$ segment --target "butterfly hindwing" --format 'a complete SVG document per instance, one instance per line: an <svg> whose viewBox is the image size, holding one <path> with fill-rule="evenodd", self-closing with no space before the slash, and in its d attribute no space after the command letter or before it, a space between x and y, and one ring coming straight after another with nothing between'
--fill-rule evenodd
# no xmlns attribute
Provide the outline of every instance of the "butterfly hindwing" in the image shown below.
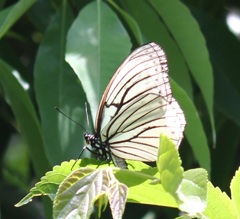
<svg viewBox="0 0 240 219"><path fill-rule="evenodd" d="M119 157L126 159L138 160L145 161L151 161L156 160L156 156L158 148L157 145L159 141L159 128L166 125L161 122L165 122L165 120L161 120L161 116L164 116L166 109L166 101L158 95L148 93L140 97L140 101L138 97L133 103L129 104L118 113L111 121L107 126L105 126L101 133L103 139L109 142L110 147L113 154Z"/></svg>

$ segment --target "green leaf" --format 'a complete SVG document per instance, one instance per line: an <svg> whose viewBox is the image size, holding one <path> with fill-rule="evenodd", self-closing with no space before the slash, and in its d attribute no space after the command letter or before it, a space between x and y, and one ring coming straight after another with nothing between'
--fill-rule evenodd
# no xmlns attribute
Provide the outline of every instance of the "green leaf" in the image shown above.
<svg viewBox="0 0 240 219"><path fill-rule="evenodd" d="M186 212L190 215L196 216L197 214L201 213L205 210L207 203L206 204L207 196L207 171L201 168L196 168L198 169L191 169L187 171L185 171L183 175L183 179L177 190L177 194L179 201L179 209L184 212Z"/></svg>
<svg viewBox="0 0 240 219"><path fill-rule="evenodd" d="M63 115L57 112L54 108L55 106L59 107L61 111L84 127L86 123L84 106L85 96L76 76L64 59L65 55L65 43L66 33L73 19L70 8L67 4L63 4L52 19L42 41L37 54L34 72L35 74L35 84L36 96L41 118L45 144L45 150L49 160L52 165L58 164L62 161L77 157L81 148L79 145L83 145L83 133L81 136L82 129Z"/></svg>
<svg viewBox="0 0 240 219"><path fill-rule="evenodd" d="M161 182L165 190L171 194L177 202L180 210L189 214L190 215L197 216L198 214L203 212L206 206L207 190L207 171L203 169L194 169L183 172L183 168L181 166L181 161L179 157L178 151L175 145L167 136L161 135L161 141L159 149L159 156L157 164L160 175Z"/></svg>
<svg viewBox="0 0 240 219"><path fill-rule="evenodd" d="M213 97L214 99L213 91L214 87L213 80L213 72L208 51L204 37L200 29L198 24L194 18L191 14L188 8L179 1L175 0L171 0L167 1L163 0L149 0L149 1L159 14L162 18L175 39L184 57L187 64L190 69L192 74L202 93L207 106L208 112L210 117L210 121L212 126L213 138L214 144L216 140L215 133L215 129L213 113ZM176 20L180 21L176 26Z"/></svg>
<svg viewBox="0 0 240 219"><path fill-rule="evenodd" d="M0 59L0 82L3 88L4 92L8 99L10 105L17 120L19 124L20 130L25 139L27 143L33 165L38 177L41 177L49 168L49 164L46 158L43 148L44 143L43 142L42 135L38 119L35 110L31 101L27 93L20 84L14 76L14 71L16 74L16 70L13 69Z"/></svg>
<svg viewBox="0 0 240 219"><path fill-rule="evenodd" d="M118 180L123 183L129 188L127 201L133 203L137 203L155 205L160 206L177 207L176 201L174 199L169 193L164 190L163 186L159 182L159 174L156 167L154 168L147 166L141 169L129 170L120 169L116 168L115 175ZM129 162L129 167L134 166L137 162L133 161Z"/></svg>
<svg viewBox="0 0 240 219"><path fill-rule="evenodd" d="M230 187L231 189L232 198L233 204L236 210L238 217L239 219L240 217L240 166L239 168L236 172L235 175L232 180L231 183Z"/></svg>
<svg viewBox="0 0 240 219"><path fill-rule="evenodd" d="M28 203L35 197L38 196L48 196L53 200L55 197L57 191L60 184L72 171L81 168L79 167L84 167L88 166L88 168L98 168L100 164L101 166L102 167L108 167L108 164L102 165L101 164L101 162L95 159L89 159L85 158L87 159L77 160L79 161L72 160L68 162L63 162L60 166L58 165L53 167L52 171L47 172L41 179L42 180L34 185L36 186L31 189L29 194L24 197L20 202L15 205L19 207Z"/></svg>
<svg viewBox="0 0 240 219"><path fill-rule="evenodd" d="M133 161L129 161L129 167L134 170L130 170L120 169L113 166L114 174L120 182L125 184L129 188L127 200L128 202L148 204L163 206L175 207L177 206L176 202L171 195L164 190L161 184L157 183L152 183L158 179L158 173L157 169L148 166L140 162ZM41 178L41 181L36 184L34 188L31 189L29 194L20 201L16 206L21 206L31 201L33 197L47 195L53 200L55 197L57 190L59 186L66 177L71 173L72 169L76 171L80 167L99 169L99 166L101 162L93 159L78 160L77 164L73 159L69 162L64 162L59 166L55 166L51 172L47 172L45 176ZM125 191L125 187L118 183L117 187L113 186L112 190L120 194L122 190ZM106 165L101 165L101 169L108 168L108 164L104 164ZM113 206L118 205L122 203L121 200L118 204L113 202ZM107 197L110 199L113 197L109 196Z"/></svg>
<svg viewBox="0 0 240 219"><path fill-rule="evenodd" d="M218 187L213 187L213 186L209 181L208 186L208 192L207 203L207 207L204 212L204 216L205 214L208 218L215 219L224 219L228 218L235 219L239 218L237 215L235 208L232 201L231 200L227 195L226 193L221 191Z"/></svg>
<svg viewBox="0 0 240 219"><path fill-rule="evenodd" d="M186 215L179 216L181 217L177 217L174 219L193 219L193 217L191 216L184 214ZM194 217L195 218L200 218L198 217ZM205 217L204 219L206 219Z"/></svg>
<svg viewBox="0 0 240 219"><path fill-rule="evenodd" d="M185 130L185 134L190 144L196 159L197 159L201 167L206 168L208 172L210 175L211 169L210 156L210 152L208 147L207 140L203 127L202 123L198 114L197 110L192 101L186 94L183 89L182 89L173 81L171 81L172 87L176 97L177 98L179 103L183 110L186 118L187 124Z"/></svg>
<svg viewBox="0 0 240 219"><path fill-rule="evenodd" d="M94 171L93 169L85 168L83 169L79 169L75 171L63 181L59 187L58 191L54 200L53 209L53 218L78 218L76 217L83 218L89 218L93 208L93 202L96 196L102 192L102 187L106 186L105 182L107 180L102 178L101 171ZM103 184L101 180L105 180Z"/></svg>
<svg viewBox="0 0 240 219"><path fill-rule="evenodd" d="M176 202L172 196L162 188L164 187L159 183L159 174L156 167L153 168L141 162L137 161L130 161L129 159L128 164L129 170L121 169L114 167L114 174L120 182L125 184L129 188L127 200L128 202L137 203L148 204L162 206L166 206L175 207L177 206ZM80 166L87 166L95 160L92 159L82 159ZM99 165L99 163L95 165L96 169ZM91 165L92 169L95 166ZM107 164L104 166L106 167L109 165Z"/></svg>
<svg viewBox="0 0 240 219"><path fill-rule="evenodd" d="M36 1L36 2L32 8L28 11L27 16L31 23L32 26L33 24L35 28L42 33L44 33L45 32L56 9L53 5L51 1ZM44 17L43 15L44 12Z"/></svg>
<svg viewBox="0 0 240 219"><path fill-rule="evenodd" d="M101 218L101 215L104 210L106 210L108 203L108 199L105 193L103 193L99 195L96 199L96 204L98 207L98 217Z"/></svg>
<svg viewBox="0 0 240 219"><path fill-rule="evenodd" d="M53 214L53 218L89 218L92 211L94 202L99 198L103 201L103 195L107 196L109 200L112 213L114 219L121 218L123 214L126 200L127 192L127 187L123 184L119 184L112 172L112 169L108 168L104 169L98 169L93 172L88 174L92 169L82 168L75 171L63 181L59 188L57 195L54 201ZM83 176L87 170L87 174L84 178ZM105 202L98 202L104 205L105 206Z"/></svg>
<svg viewBox="0 0 240 219"><path fill-rule="evenodd" d="M183 56L178 47L179 47L173 39L166 26L155 12L154 8L145 1L132 0L130 1L120 1L126 11L136 20L140 28L143 33L149 40L158 42L162 46L166 52L168 58L169 68L169 73L172 79L175 79L170 81L172 86L173 96L176 97L182 108L186 117L187 123L185 134L187 137L193 150L195 157L201 166L201 167L205 168L210 172L210 155L207 140L200 117L198 116L198 112L193 103L193 99L192 88L191 82L187 66ZM199 64L199 68L201 68L201 64ZM146 16L142 16L143 13ZM175 80L177 84L174 82Z"/></svg>
<svg viewBox="0 0 240 219"><path fill-rule="evenodd" d="M92 117L94 122L100 99L110 79L117 67L130 51L130 39L126 31L116 15L103 1L94 1L81 10L78 16L73 23L69 31L67 38L67 46L66 59L81 81L91 108Z"/></svg>
<svg viewBox="0 0 240 219"><path fill-rule="evenodd" d="M36 1L37 0L22 0L20 1L19 1L15 4L7 8L0 12L0 38L2 38L6 33L19 19Z"/></svg>
<svg viewBox="0 0 240 219"><path fill-rule="evenodd" d="M169 71L169 75L185 90L191 99L193 98L192 86L188 68L187 69L186 63L182 54L180 51L178 46L172 37L168 30L166 26L155 10L147 1L132 0L130 1L121 1L120 3L124 8L136 21L142 33L145 42L153 41L158 43L165 50L168 60ZM133 32L135 31L132 29L130 30Z"/></svg>
<svg viewBox="0 0 240 219"><path fill-rule="evenodd" d="M181 162L176 146L167 136L161 134L160 139L159 153L158 158L157 165L160 175L161 182L165 190L170 193L173 197L175 197L176 191L183 177L183 169L181 166Z"/></svg>
<svg viewBox="0 0 240 219"><path fill-rule="evenodd" d="M24 190L28 189L29 185L29 178L31 174L31 168L29 164L30 162L30 158L29 153L28 146L24 140L22 135L20 135L14 134L14 135L11 139L8 144L8 146L5 150L4 155L2 159L2 166L4 167L2 171L2 177L6 182L10 182L11 184L12 185L17 186Z"/></svg>
<svg viewBox="0 0 240 219"><path fill-rule="evenodd" d="M111 0L109 0L109 3L113 6L126 22L129 28L132 32L135 38L139 45L142 45L143 43L143 41L140 29L138 25L134 19L127 13L123 10L116 4Z"/></svg>
<svg viewBox="0 0 240 219"><path fill-rule="evenodd" d="M43 196L47 195L48 196L53 200L56 194L58 187L63 180L71 173L71 170L75 162L76 161L72 160L69 162L64 162L60 165L62 166L57 166L53 167L53 170L48 172L42 177L40 182L39 182L34 185L36 186L31 189L29 194L25 196L22 200L15 205L15 206L19 207L28 203L32 200L33 197L39 196Z"/></svg>

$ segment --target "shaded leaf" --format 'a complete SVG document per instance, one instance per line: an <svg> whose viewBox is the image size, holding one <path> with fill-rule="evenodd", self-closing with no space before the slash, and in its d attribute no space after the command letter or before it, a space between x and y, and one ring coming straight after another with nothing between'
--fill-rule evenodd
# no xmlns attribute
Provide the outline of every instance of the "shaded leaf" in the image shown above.
<svg viewBox="0 0 240 219"><path fill-rule="evenodd" d="M207 139L204 131L202 123L196 108L192 101L186 94L183 89L182 89L172 80L171 85L172 83L172 88L178 101L184 112L186 118L187 124L185 130L185 134L190 144L194 154L201 167L206 168L208 172L210 175L211 170L210 155L210 151L209 151Z"/></svg>
<svg viewBox="0 0 240 219"><path fill-rule="evenodd" d="M0 82L3 88L4 92L8 99L9 103L20 126L20 130L26 141L28 145L29 150L32 161L37 174L40 178L49 168L49 164L46 158L43 148L44 143L43 142L42 135L38 119L35 110L31 101L28 95L18 81L13 75L16 70L13 69L0 59Z"/></svg>
<svg viewBox="0 0 240 219"><path fill-rule="evenodd" d="M128 26L131 30L134 35L135 38L139 45L142 45L143 43L143 41L140 29L138 25L134 19L128 14L123 10L116 4L111 0L109 0L110 4L117 10L124 19L128 25Z"/></svg>
<svg viewBox="0 0 240 219"><path fill-rule="evenodd" d="M240 117L239 113L240 105L239 107L240 98L239 79L240 81L239 72L240 65L238 56L240 52L240 46L239 41L229 30L225 22L221 19L220 20L202 11L191 8L193 14L197 19L206 38L214 71L214 79L215 99L216 109L221 111L225 115L239 126L240 126ZM231 10L227 11L231 13Z"/></svg>
<svg viewBox="0 0 240 219"><path fill-rule="evenodd" d="M159 43L163 47L166 52L168 58L169 70L169 74L175 81L171 80L173 95L177 99L181 106L184 111L186 117L187 123L185 134L187 137L193 150L195 157L198 161L202 168L206 168L210 172L210 155L206 135L204 131L202 123L198 114L198 112L193 103L192 85L189 74L189 70L186 64L185 58L179 50L179 46L173 38L166 26L160 18L159 20L159 15L164 16L166 12L163 14L156 14L155 7L151 7L146 1L141 1L133 0L131 1L121 1L120 5L121 4L124 8L137 22L143 34L147 37L147 41L154 41ZM202 63L198 62L198 67L201 68ZM172 4L167 1L163 4ZM185 13L185 9L183 9L183 13ZM171 8L169 12L170 14L172 9ZM186 16L189 16L188 11ZM171 16L174 18L175 14ZM161 7L160 3L158 7ZM146 16L142 16L143 13ZM177 83L173 82L176 81Z"/></svg>
<svg viewBox="0 0 240 219"><path fill-rule="evenodd" d="M214 99L213 90L214 89L213 82L213 72L207 47L206 46L206 42L197 22L191 14L188 8L183 4L179 1L175 0L163 1L165 0L148 0L154 7L161 16L170 31L175 39L190 69L192 74L202 93L207 106L208 111L210 118L212 128L213 136L213 142L215 143L216 139L215 134L215 129L213 113L213 97ZM176 20L181 21L176 26Z"/></svg>
<svg viewBox="0 0 240 219"><path fill-rule="evenodd" d="M159 17L154 8L146 1L130 0L132 1L121 1L120 3L124 8L136 21L142 33L145 42L153 41L158 43L165 51L168 58L169 71L169 75L186 91L188 95L191 99L193 98L192 87L191 81L188 68L187 69L186 63L183 56L179 50L178 46L172 37L163 21ZM133 33L135 31L131 29Z"/></svg>
<svg viewBox="0 0 240 219"><path fill-rule="evenodd" d="M19 19L36 1L37 0L21 0L23 1L19 1L15 4L7 8L0 12L0 38L2 38L2 36L6 34L6 33Z"/></svg>
<svg viewBox="0 0 240 219"><path fill-rule="evenodd" d="M73 16L69 7L67 4L63 4L56 13L48 27L41 43L37 54L34 72L35 74L35 90L41 118L45 144L45 149L48 159L53 166L63 161L73 158L77 158L77 155L81 149L80 145L83 143L83 135L78 135L82 130L65 116L57 112L54 108L56 106L60 108L60 110L72 119L84 126L86 121L84 107L85 97L77 78L70 67L64 60L65 54L65 40L67 30L73 20Z"/></svg>
<svg viewBox="0 0 240 219"><path fill-rule="evenodd" d="M130 39L126 31L116 15L103 1L94 1L82 9L70 28L67 39L67 44L66 59L81 81L89 103L90 104L93 121L95 121L95 118L100 100L101 96L114 72L124 58L129 53L131 44L130 43Z"/></svg>

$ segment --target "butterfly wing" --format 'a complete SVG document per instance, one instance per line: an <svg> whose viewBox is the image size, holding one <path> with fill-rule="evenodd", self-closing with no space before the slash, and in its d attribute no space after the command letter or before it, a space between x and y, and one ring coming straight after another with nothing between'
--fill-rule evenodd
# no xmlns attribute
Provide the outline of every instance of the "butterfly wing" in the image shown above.
<svg viewBox="0 0 240 219"><path fill-rule="evenodd" d="M168 75L168 70L166 57L165 53L160 46L152 42L141 47L132 52L117 70L106 89L101 100L97 116L95 127L95 133L100 133L101 140L109 145L112 154L120 158L144 161L155 161L156 159L159 143L160 132L166 134L175 142L177 146L180 144L185 123L184 115L177 102L172 96Z"/></svg>

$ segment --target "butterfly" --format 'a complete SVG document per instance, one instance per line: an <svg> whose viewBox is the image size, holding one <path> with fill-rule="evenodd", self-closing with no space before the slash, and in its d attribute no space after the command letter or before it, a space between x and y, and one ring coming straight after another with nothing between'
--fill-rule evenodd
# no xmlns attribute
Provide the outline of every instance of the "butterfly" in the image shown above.
<svg viewBox="0 0 240 219"><path fill-rule="evenodd" d="M95 127L94 134L85 133L84 136L87 144L91 146L91 150L87 145L86 148L96 154L97 158L105 160L109 162L112 160L116 167L127 168L126 160L134 160L146 162L151 162L156 161L159 147L159 137L161 133L166 135L179 147L183 137L183 133L186 123L184 114L176 100L172 96L168 73L168 68L166 55L163 49L157 43L151 42L136 49L125 59L111 79L103 95L99 106L95 123Z"/></svg>

